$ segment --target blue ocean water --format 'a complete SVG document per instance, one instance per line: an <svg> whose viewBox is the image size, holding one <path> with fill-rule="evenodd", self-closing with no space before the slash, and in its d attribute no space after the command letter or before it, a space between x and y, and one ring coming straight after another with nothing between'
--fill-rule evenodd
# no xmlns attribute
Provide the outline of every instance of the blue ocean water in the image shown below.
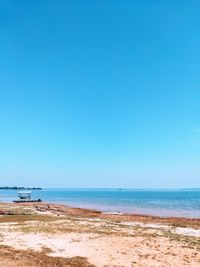
<svg viewBox="0 0 200 267"><path fill-rule="evenodd" d="M162 216L179 216L200 218L200 190L145 190L111 189L44 189L32 191L32 198L42 198L43 201L65 204L77 207L91 208L106 212L115 212L144 214L148 214ZM0 201L11 201L17 198L17 190L0 190Z"/></svg>

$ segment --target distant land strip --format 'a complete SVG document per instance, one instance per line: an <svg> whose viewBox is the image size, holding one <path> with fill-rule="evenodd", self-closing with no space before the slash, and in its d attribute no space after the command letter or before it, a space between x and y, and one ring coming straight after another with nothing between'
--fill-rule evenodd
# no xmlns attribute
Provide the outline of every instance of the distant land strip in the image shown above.
<svg viewBox="0 0 200 267"><path fill-rule="evenodd" d="M42 190L42 188L38 187L22 187L14 186L12 187L8 186L3 186L5 187L0 187L0 190Z"/></svg>

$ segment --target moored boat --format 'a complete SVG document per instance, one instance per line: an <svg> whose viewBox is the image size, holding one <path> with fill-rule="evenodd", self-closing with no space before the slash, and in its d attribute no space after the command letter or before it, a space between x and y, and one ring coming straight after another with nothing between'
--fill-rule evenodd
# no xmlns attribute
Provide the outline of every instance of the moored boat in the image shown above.
<svg viewBox="0 0 200 267"><path fill-rule="evenodd" d="M43 201L39 198L40 199L31 199L31 191L21 191L19 192L18 193L18 199L13 201L15 203L22 203L37 202L41 202Z"/></svg>

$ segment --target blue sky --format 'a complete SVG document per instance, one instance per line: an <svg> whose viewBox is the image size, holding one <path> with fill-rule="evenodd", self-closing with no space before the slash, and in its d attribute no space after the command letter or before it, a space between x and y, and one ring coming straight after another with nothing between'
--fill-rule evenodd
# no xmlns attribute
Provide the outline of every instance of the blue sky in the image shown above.
<svg viewBox="0 0 200 267"><path fill-rule="evenodd" d="M0 160L0 185L20 185L54 187L118 187L149 188L200 187L200 42L199 1L173 0L110 1L106 0L96 1L32 0L28 1L0 0Z"/></svg>

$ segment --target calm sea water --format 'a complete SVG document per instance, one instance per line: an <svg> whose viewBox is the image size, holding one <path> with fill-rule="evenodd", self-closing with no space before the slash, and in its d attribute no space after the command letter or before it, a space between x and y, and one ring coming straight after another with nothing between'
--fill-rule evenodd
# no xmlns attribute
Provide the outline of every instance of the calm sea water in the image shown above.
<svg viewBox="0 0 200 267"><path fill-rule="evenodd" d="M32 191L32 198L42 198L42 200L54 203L61 203L77 207L92 208L106 212L125 212L132 213L149 214L163 216L180 216L200 218L200 190L165 190L167 191L159 190L140 190L98 189L45 189L37 191ZM0 201L11 201L17 198L17 190L0 190Z"/></svg>

